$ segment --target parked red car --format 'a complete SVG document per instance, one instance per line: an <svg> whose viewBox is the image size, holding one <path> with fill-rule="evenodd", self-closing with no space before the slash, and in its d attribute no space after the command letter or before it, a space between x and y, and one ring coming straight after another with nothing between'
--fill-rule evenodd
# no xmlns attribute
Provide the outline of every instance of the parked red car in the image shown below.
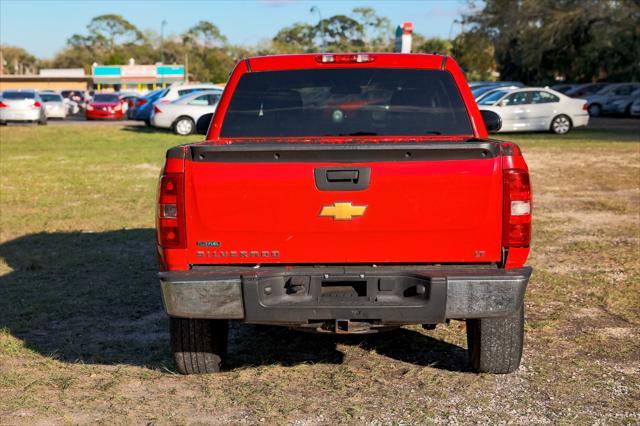
<svg viewBox="0 0 640 426"><path fill-rule="evenodd" d="M123 105L126 101L122 99L117 93L96 93L94 96L92 101L87 105L86 112L86 120L103 119L124 119L124 110Z"/></svg>

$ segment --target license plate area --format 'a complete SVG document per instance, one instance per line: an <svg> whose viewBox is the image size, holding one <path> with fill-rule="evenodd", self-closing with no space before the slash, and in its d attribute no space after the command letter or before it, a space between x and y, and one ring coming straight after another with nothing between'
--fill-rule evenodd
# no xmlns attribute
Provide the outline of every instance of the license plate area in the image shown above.
<svg viewBox="0 0 640 426"><path fill-rule="evenodd" d="M321 282L321 299L323 299L350 298L367 297L367 283L366 279L361 281L325 281Z"/></svg>

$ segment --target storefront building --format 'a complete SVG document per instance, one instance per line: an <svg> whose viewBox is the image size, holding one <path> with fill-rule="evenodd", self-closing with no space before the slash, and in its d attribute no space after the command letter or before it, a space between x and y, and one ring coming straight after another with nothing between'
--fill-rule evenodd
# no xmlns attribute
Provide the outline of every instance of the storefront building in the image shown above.
<svg viewBox="0 0 640 426"><path fill-rule="evenodd" d="M180 65L94 65L92 68L92 77L94 89L98 91L131 91L142 92L168 86L173 83L183 82L185 79L185 71L184 66Z"/></svg>

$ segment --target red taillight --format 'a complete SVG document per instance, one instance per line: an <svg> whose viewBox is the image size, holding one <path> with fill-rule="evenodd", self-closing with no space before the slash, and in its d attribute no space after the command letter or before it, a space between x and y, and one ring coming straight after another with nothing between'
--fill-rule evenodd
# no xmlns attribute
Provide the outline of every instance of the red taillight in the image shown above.
<svg viewBox="0 0 640 426"><path fill-rule="evenodd" d="M41 107L41 103L37 101L35 101L33 105L34 108L39 108Z"/></svg>
<svg viewBox="0 0 640 426"><path fill-rule="evenodd" d="M158 243L163 247L168 248L186 248L184 213L183 173L166 173L161 176L158 201L157 224Z"/></svg>
<svg viewBox="0 0 640 426"><path fill-rule="evenodd" d="M0 108L7 108L8 106L9 105L2 103L4 102L0 102Z"/></svg>
<svg viewBox="0 0 640 426"><path fill-rule="evenodd" d="M582 107L583 112L584 111L588 111L588 104L586 103L584 103Z"/></svg>
<svg viewBox="0 0 640 426"><path fill-rule="evenodd" d="M530 181L528 171L520 169L507 169L503 171L503 197L504 201L503 236L503 247L524 247L529 246L531 239L531 212L532 206Z"/></svg>
<svg viewBox="0 0 640 426"><path fill-rule="evenodd" d="M162 110L159 109L157 105L156 107L154 104L154 113L159 114L157 113L162 113Z"/></svg>
<svg viewBox="0 0 640 426"><path fill-rule="evenodd" d="M137 105L140 106L141 106L147 103L147 100L143 99L139 99L138 101L137 99Z"/></svg>
<svg viewBox="0 0 640 426"><path fill-rule="evenodd" d="M315 57L316 62L323 63L367 63L372 62L376 59L374 55L366 54L322 54Z"/></svg>

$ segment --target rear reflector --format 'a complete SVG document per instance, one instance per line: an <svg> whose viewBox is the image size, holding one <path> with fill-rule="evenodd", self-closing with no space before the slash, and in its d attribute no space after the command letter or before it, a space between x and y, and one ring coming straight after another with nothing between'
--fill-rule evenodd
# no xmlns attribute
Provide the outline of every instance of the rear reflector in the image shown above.
<svg viewBox="0 0 640 426"><path fill-rule="evenodd" d="M323 63L365 63L372 62L376 59L374 55L364 54L325 54L321 55L317 55L315 58L316 62Z"/></svg>
<svg viewBox="0 0 640 426"><path fill-rule="evenodd" d="M529 246L531 238L531 193L529 176L527 170L517 169L508 169L503 171L504 186L503 187L504 206L503 229L503 247L524 247Z"/></svg>

